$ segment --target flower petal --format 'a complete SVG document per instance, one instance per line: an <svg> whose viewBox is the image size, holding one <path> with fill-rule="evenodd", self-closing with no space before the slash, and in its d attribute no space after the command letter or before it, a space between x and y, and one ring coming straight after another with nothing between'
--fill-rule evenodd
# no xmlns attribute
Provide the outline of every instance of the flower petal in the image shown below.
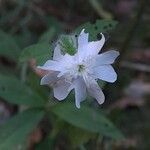
<svg viewBox="0 0 150 150"><path fill-rule="evenodd" d="M60 71L61 67L60 63L56 61L50 60L46 61L46 63L42 66L40 66L36 67L44 70Z"/></svg>
<svg viewBox="0 0 150 150"><path fill-rule="evenodd" d="M105 98L105 97L101 89L97 83L94 79L90 79L88 84L89 86L87 88L89 94L96 99L99 104L102 104L104 102Z"/></svg>
<svg viewBox="0 0 150 150"><path fill-rule="evenodd" d="M54 50L53 59L53 60L57 60L61 59L61 58L63 55L62 56L59 44L57 44Z"/></svg>
<svg viewBox="0 0 150 150"><path fill-rule="evenodd" d="M94 65L98 66L101 65L110 64L114 63L115 59L119 56L119 52L114 50L112 50L101 54L97 56L96 57L96 62L95 60L96 64Z"/></svg>
<svg viewBox="0 0 150 150"><path fill-rule="evenodd" d="M81 47L78 47L78 53L79 61L81 61L93 56L97 55L101 49L104 44L105 40L105 38L103 34L101 32L102 38L100 41L96 41L90 42L87 44Z"/></svg>
<svg viewBox="0 0 150 150"><path fill-rule="evenodd" d="M101 66L93 68L93 73L94 77L105 81L110 82L112 83L116 81L117 77L117 75L115 71L111 65L104 65L102 66Z"/></svg>
<svg viewBox="0 0 150 150"><path fill-rule="evenodd" d="M85 100L87 95L86 94L86 86L84 80L81 78L79 78L73 82L75 91L75 103L77 108L80 108L80 102L84 101Z"/></svg>
<svg viewBox="0 0 150 150"><path fill-rule="evenodd" d="M55 84L53 89L54 93L54 97L58 99L59 100L63 100L67 97L70 92L69 87L70 87L70 83L66 82L64 78L63 80L56 81L58 82Z"/></svg>
<svg viewBox="0 0 150 150"><path fill-rule="evenodd" d="M88 44L88 38L89 34L84 32L86 30L84 29L83 29L80 34L78 38L78 47L81 47L87 44Z"/></svg>
<svg viewBox="0 0 150 150"><path fill-rule="evenodd" d="M49 84L52 85L53 84L57 81L58 77L57 78L58 72L51 72L49 73L42 78L40 84L43 85Z"/></svg>

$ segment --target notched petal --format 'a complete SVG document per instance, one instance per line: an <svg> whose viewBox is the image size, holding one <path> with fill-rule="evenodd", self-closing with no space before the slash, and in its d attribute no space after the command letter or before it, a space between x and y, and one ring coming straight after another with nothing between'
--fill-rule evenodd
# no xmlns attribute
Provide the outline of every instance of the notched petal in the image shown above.
<svg viewBox="0 0 150 150"><path fill-rule="evenodd" d="M78 38L78 47L81 47L87 44L88 44L88 38L89 34L87 33L85 33L85 29L83 29L80 34Z"/></svg>
<svg viewBox="0 0 150 150"><path fill-rule="evenodd" d="M101 40L97 41L87 42L89 43L81 47L78 47L78 54L80 59L83 60L93 56L99 55L98 54L103 46L105 41L105 38L103 34L101 32L102 36Z"/></svg>

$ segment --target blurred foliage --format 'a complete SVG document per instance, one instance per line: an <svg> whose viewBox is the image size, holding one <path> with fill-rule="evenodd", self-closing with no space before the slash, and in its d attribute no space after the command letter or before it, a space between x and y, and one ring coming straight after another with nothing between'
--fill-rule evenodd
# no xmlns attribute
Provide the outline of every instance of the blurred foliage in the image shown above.
<svg viewBox="0 0 150 150"><path fill-rule="evenodd" d="M0 52L1 57L2 55L11 59L16 60L18 58L19 54L19 47L12 36L2 31L0 31L0 46L2 50Z"/></svg>
<svg viewBox="0 0 150 150"><path fill-rule="evenodd" d="M44 114L44 112L42 110L38 109L28 109L22 113L17 115L11 119L5 124L1 126L0 131L1 129L0 136L0 149L7 150L11 149L14 150L18 149L23 149L27 146L24 147L24 142L25 142L27 137L32 130L37 126L37 124L42 118Z"/></svg>
<svg viewBox="0 0 150 150"><path fill-rule="evenodd" d="M50 44L46 43L37 43L39 44L35 44L25 48L21 54L20 58L20 62L24 62L32 58L36 59L36 61L38 65L42 65L44 62L46 60L52 57L52 50L50 46Z"/></svg>

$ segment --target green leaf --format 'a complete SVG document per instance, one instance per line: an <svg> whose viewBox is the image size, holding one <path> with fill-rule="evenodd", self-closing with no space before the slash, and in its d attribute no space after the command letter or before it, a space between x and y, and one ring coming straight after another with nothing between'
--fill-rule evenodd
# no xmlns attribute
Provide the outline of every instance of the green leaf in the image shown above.
<svg viewBox="0 0 150 150"><path fill-rule="evenodd" d="M16 58L18 58L20 51L19 53L19 48L12 36L2 31L0 31L0 55L3 56L7 57L11 59L16 60Z"/></svg>
<svg viewBox="0 0 150 150"><path fill-rule="evenodd" d="M73 37L68 35L69 36L65 35L62 35L60 38L59 42L61 49L64 54L67 53L71 55L74 55L76 53L76 49Z"/></svg>
<svg viewBox="0 0 150 150"><path fill-rule="evenodd" d="M37 95L40 95L43 99L48 100L48 96L50 92L50 90L48 86L41 86L40 84L40 80L41 80L34 72L30 72L28 75L28 77L26 81L27 83L32 89L33 90L37 93L39 94Z"/></svg>
<svg viewBox="0 0 150 150"><path fill-rule="evenodd" d="M75 147L81 144L83 144L87 142L89 140L95 137L96 135L97 134L82 129L72 125L66 122L62 119L54 117L51 121L53 125L51 126L53 126L52 131L50 134L51 138L56 139L56 137L57 137L62 133L68 137L71 144L71 145ZM48 114L51 116L51 113Z"/></svg>
<svg viewBox="0 0 150 150"><path fill-rule="evenodd" d="M38 109L31 109L24 111L25 112L19 114L12 118L4 124L5 125L0 126L0 149L3 150L17 150L20 146L20 150L22 145L24 147L26 146L22 143L25 143L27 139L27 137L31 132L37 125L42 118L44 114L44 112L42 110Z"/></svg>
<svg viewBox="0 0 150 150"><path fill-rule="evenodd" d="M119 131L104 115L98 111L94 110L91 108L87 106L82 106L82 108L80 109L74 108L76 107L72 104L66 103L62 103L64 104L56 105L57 106L53 107L52 112L64 120L73 125L80 128L90 131L90 132L99 133L102 135L110 137L114 139L119 139L123 137L121 133Z"/></svg>
<svg viewBox="0 0 150 150"><path fill-rule="evenodd" d="M89 33L89 39L90 41L95 40L97 40L99 34L102 33L109 31L115 28L117 24L117 21L111 20L107 20L103 19L105 20L97 20L96 23L92 24L88 22L78 27L76 30L76 31L77 34L78 36L82 29L85 29L85 32Z"/></svg>
<svg viewBox="0 0 150 150"><path fill-rule="evenodd" d="M97 135L86 130L84 130L80 128L78 128L74 126L68 126L68 130L67 128L68 132L67 131L69 138L69 139L72 145L74 146L78 146L87 142L91 139L95 137Z"/></svg>
<svg viewBox="0 0 150 150"><path fill-rule="evenodd" d="M35 44L25 48L21 54L20 58L20 62L24 62L30 60L28 59L34 58L36 60L37 64L38 65L42 65L44 62L52 57L52 50L50 44L46 43L37 43L39 44Z"/></svg>
<svg viewBox="0 0 150 150"><path fill-rule="evenodd" d="M0 75L0 97L11 103L15 104L24 105L35 106L35 107L39 106L43 106L45 103L45 102L37 93L33 92L31 88L26 85L22 83L17 79L15 77Z"/></svg>

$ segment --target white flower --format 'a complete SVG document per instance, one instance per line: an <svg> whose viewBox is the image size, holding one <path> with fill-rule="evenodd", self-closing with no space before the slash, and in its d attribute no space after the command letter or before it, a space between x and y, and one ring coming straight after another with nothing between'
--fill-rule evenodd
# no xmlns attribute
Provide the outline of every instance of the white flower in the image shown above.
<svg viewBox="0 0 150 150"><path fill-rule="evenodd" d="M73 88L75 91L75 103L77 108L80 108L80 102L84 101L86 99L87 93L88 92L90 96L94 97L100 105L101 104L103 103L105 98L103 93L96 80L99 79L109 82L115 82L117 78L117 74L116 73L111 65L118 56L119 52L113 50L100 54L98 54L103 46L105 41L104 35L101 32L102 38L100 39L102 40L89 42L88 39L88 33L85 33L83 29L78 38L77 49L76 47L77 51L73 56L68 54L62 55L61 53L61 49L59 43L55 48L53 58L53 60L49 60L42 66L37 67L50 72L42 78L41 81L41 85L47 84L53 87L54 93L54 97L58 99L59 100L64 100Z"/></svg>

